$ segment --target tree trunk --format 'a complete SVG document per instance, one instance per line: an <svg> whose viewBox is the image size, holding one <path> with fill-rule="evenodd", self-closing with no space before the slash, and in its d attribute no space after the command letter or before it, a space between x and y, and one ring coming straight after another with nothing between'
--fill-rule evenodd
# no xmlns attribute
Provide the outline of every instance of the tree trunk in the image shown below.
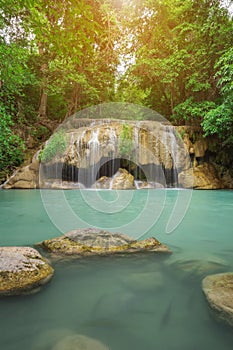
<svg viewBox="0 0 233 350"><path fill-rule="evenodd" d="M38 113L40 117L46 117L47 113L47 96L48 98L46 91L45 93L45 89L43 85L41 89L41 95L40 100L39 109Z"/></svg>

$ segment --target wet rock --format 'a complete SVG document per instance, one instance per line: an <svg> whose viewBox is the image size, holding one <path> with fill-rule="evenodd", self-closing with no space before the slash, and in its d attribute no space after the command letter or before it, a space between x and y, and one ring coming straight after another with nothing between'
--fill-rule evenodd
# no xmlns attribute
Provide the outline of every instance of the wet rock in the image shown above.
<svg viewBox="0 0 233 350"><path fill-rule="evenodd" d="M70 231L63 236L43 241L43 242L37 244L52 253L59 256L76 256L99 255L105 255L121 253L151 252L162 252L166 253L171 252L168 247L160 243L159 241L152 237L141 241L138 241L126 235L118 233L112 233L107 231L90 228L78 229Z"/></svg>
<svg viewBox="0 0 233 350"><path fill-rule="evenodd" d="M36 172L29 167L31 166L25 166L14 173L8 181L3 185L3 189L9 189L13 188L18 189L34 189L38 187L38 176L37 172Z"/></svg>
<svg viewBox="0 0 233 350"><path fill-rule="evenodd" d="M212 165L208 163L204 163L195 167L182 172L179 175L179 183L182 187L186 188L203 189L219 189L223 188L223 185L219 179L217 175L216 170L213 165Z"/></svg>
<svg viewBox="0 0 233 350"><path fill-rule="evenodd" d="M129 173L126 169L119 168L118 172L114 175L112 182L112 189L116 190L133 189L135 188L134 183L134 176Z"/></svg>
<svg viewBox="0 0 233 350"><path fill-rule="evenodd" d="M188 279L192 277L196 278L205 276L207 274L212 273L216 273L225 271L228 266L225 263L225 262L220 259L215 258L213 257L208 259L193 259L181 260L175 261L170 264L174 273L176 273L178 277L182 278L187 277ZM166 264L169 265L169 261L167 261Z"/></svg>
<svg viewBox="0 0 233 350"><path fill-rule="evenodd" d="M40 188L47 189L52 189L56 190L59 189L66 190L77 189L81 189L85 188L84 185L78 182L64 181L56 179L49 179L51 180L43 181L40 184Z"/></svg>
<svg viewBox="0 0 233 350"><path fill-rule="evenodd" d="M35 342L33 345L33 350L43 350L47 349L52 350L109 350L109 348L98 340L82 335L76 333L70 329L65 329L59 328L57 329L49 330L42 333L37 337Z"/></svg>
<svg viewBox="0 0 233 350"><path fill-rule="evenodd" d="M45 284L52 278L54 271L52 267L48 263L35 249L28 247L0 247L0 296L7 295L13 295L28 294L33 293L38 290L41 286Z"/></svg>
<svg viewBox="0 0 233 350"><path fill-rule="evenodd" d="M197 276L202 276L206 274L206 273L213 272L223 271L226 267L226 266L220 263L215 261L195 260L190 260L181 262L175 264L177 268L178 268L184 272L191 274L195 274Z"/></svg>
<svg viewBox="0 0 233 350"><path fill-rule="evenodd" d="M124 290L123 293L121 288L116 292L115 290L110 293L105 293L100 296L96 301L95 305L93 307L91 316L91 320L87 325L91 326L92 325L98 326L98 322L105 323L106 321L105 328L111 326L107 323L112 319L117 317L118 319L121 318L122 313L130 309L134 301L134 292Z"/></svg>
<svg viewBox="0 0 233 350"><path fill-rule="evenodd" d="M137 189L155 189L164 188L164 187L161 183L155 182L139 181L135 181L135 185Z"/></svg>
<svg viewBox="0 0 233 350"><path fill-rule="evenodd" d="M65 337L52 347L52 350L109 350L109 347L104 344L98 340L97 340L83 335L73 334L75 335L70 335Z"/></svg>
<svg viewBox="0 0 233 350"><path fill-rule="evenodd" d="M222 273L220 274L210 275L204 278L202 282L202 288L204 293L211 308L214 312L214 314L218 319L227 323L233 327L233 273Z"/></svg>
<svg viewBox="0 0 233 350"><path fill-rule="evenodd" d="M161 272L156 271L154 272L142 272L132 273L128 275L124 278L122 280L123 284L129 288L131 290L135 292L143 292L154 291L163 287L165 283L164 281L164 277Z"/></svg>
<svg viewBox="0 0 233 350"><path fill-rule="evenodd" d="M106 177L107 176L103 176L97 180L93 185L92 188L99 189L110 189L112 181L112 178Z"/></svg>

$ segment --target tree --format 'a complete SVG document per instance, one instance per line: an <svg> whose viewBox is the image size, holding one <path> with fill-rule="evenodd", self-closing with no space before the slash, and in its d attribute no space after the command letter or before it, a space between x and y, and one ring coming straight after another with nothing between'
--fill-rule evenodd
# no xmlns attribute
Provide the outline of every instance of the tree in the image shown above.
<svg viewBox="0 0 233 350"><path fill-rule="evenodd" d="M13 133L11 128L14 124L11 117L7 112L3 104L0 101L0 116L1 114L0 123L0 172L4 171L6 175L16 167L20 165L23 159L25 148L23 140L18 136Z"/></svg>
<svg viewBox="0 0 233 350"><path fill-rule="evenodd" d="M218 80L217 85L220 91L220 99L216 103L214 107L205 115L202 125L206 135L217 135L221 139L224 146L232 147L233 143L233 49L231 48L223 54L218 61L216 65L217 73L216 71L215 78Z"/></svg>
<svg viewBox="0 0 233 350"><path fill-rule="evenodd" d="M184 106L190 107L190 102L200 106L200 112L209 108L207 101L211 103L220 97L214 76L215 65L222 53L226 51L232 44L232 36L231 21L227 10L222 7L220 0L187 0L183 1L177 0L152 1L145 0L135 7L135 11L131 11L132 15L130 22L131 43L130 47L133 63L121 79L136 82L138 88L150 92L146 100L146 104L170 119L173 114L178 123L187 120L190 124L190 110L185 113ZM181 103L183 117L179 121L177 111ZM194 123L200 123L203 115L195 116ZM138 6L142 7L139 15L137 11ZM199 105L203 102L203 106Z"/></svg>

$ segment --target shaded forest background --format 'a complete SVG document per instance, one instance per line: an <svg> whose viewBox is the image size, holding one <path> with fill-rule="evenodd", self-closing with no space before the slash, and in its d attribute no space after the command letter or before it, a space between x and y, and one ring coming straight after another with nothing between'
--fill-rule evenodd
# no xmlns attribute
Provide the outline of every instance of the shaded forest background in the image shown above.
<svg viewBox="0 0 233 350"><path fill-rule="evenodd" d="M148 107L160 113L175 125L201 125L205 136L214 135L219 162L228 167L233 166L233 25L230 7L233 1L207 0L71 0L0 0L0 172L3 179L32 154L36 148L50 136L56 126L72 114L86 107L105 102L128 102Z"/></svg>

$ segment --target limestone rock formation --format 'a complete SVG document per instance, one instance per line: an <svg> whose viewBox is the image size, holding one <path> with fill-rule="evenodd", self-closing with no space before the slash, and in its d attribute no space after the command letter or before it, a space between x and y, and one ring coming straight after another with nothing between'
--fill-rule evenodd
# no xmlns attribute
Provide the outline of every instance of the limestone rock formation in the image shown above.
<svg viewBox="0 0 233 350"><path fill-rule="evenodd" d="M186 188L203 189L220 189L224 187L220 180L218 179L217 175L216 170L212 164L207 163L203 163L203 164L197 166L193 168L188 169L184 171L179 174L179 183L182 187Z"/></svg>
<svg viewBox="0 0 233 350"><path fill-rule="evenodd" d="M220 273L222 274L209 275L203 279L202 284L203 291L211 308L214 312L215 315L218 319L227 323L233 327L233 273Z"/></svg>
<svg viewBox="0 0 233 350"><path fill-rule="evenodd" d="M109 189L111 188L112 178L106 177L107 176L103 176L97 180L93 185L92 188L97 189Z"/></svg>
<svg viewBox="0 0 233 350"><path fill-rule="evenodd" d="M48 251L59 256L75 256L100 255L105 255L121 253L150 252L163 252L167 253L171 252L168 247L160 243L159 241L152 237L144 240L138 241L126 235L118 233L112 233L107 231L90 228L78 229L70 231L63 236L47 240L37 244Z"/></svg>
<svg viewBox="0 0 233 350"><path fill-rule="evenodd" d="M64 190L79 189L83 189L84 187L81 183L68 181L64 181L57 179L49 179L49 180L41 182L40 184L40 188L47 189L53 189L55 190L60 189Z"/></svg>
<svg viewBox="0 0 233 350"><path fill-rule="evenodd" d="M161 184L157 182L153 182L141 181L135 181L135 185L137 189L160 189L165 187Z"/></svg>
<svg viewBox="0 0 233 350"><path fill-rule="evenodd" d="M54 272L52 267L48 263L35 249L28 247L0 247L0 296L7 295L16 295L33 293L39 290L40 287L48 282L52 277Z"/></svg>
<svg viewBox="0 0 233 350"><path fill-rule="evenodd" d="M60 153L53 149L54 154L51 159L39 163L39 150L34 157L30 165L19 169L5 184L2 188L53 188L58 189L78 187L64 182L81 183L86 187L101 188L110 188L107 178L111 178L118 168L130 169L124 164L125 160L130 167L135 166L139 168L134 172L131 168L130 172L136 174L145 173L140 177L135 177L135 180L160 183L166 187L181 186L185 188L206 189L233 188L233 180L230 173L220 176L211 163L204 163L208 157L208 151L211 147L207 139L203 138L201 127L181 126L175 127L160 121L144 121L108 119L80 119L72 118L62 124L58 130L62 130L66 149ZM118 189L134 188L132 180L127 177L127 184L123 184L124 180L122 173L117 181ZM125 127L129 129L130 139L126 139L126 147L122 147L122 139ZM102 169L107 163L111 169L110 174ZM45 145L45 149L51 144L49 139ZM116 161L120 162L116 168ZM150 185L142 187L150 188Z"/></svg>
<svg viewBox="0 0 233 350"><path fill-rule="evenodd" d="M112 189L117 190L131 189L135 189L134 182L134 176L129 173L126 169L122 169L120 168L116 174L114 176L112 182Z"/></svg>
<svg viewBox="0 0 233 350"><path fill-rule="evenodd" d="M3 186L4 189L8 189L12 188L19 189L34 189L38 187L38 171L33 169L31 169L31 164L20 169L16 172L13 175Z"/></svg>

